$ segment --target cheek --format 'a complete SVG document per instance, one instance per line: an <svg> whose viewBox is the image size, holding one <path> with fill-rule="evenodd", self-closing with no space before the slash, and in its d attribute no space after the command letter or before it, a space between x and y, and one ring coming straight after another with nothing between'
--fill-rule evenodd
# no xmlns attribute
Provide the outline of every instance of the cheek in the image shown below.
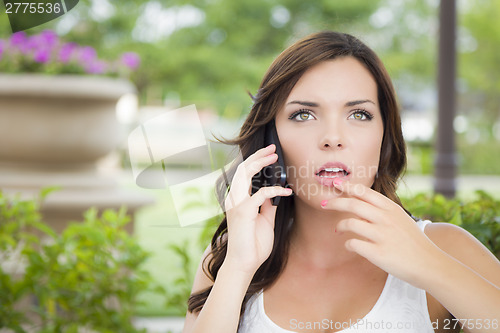
<svg viewBox="0 0 500 333"><path fill-rule="evenodd" d="M378 171L379 164L380 160L380 155L382 139L377 136L374 137L370 135L369 140L366 141L366 145L359 151L360 155L359 174L360 178L367 178L371 181L373 181Z"/></svg>
<svg viewBox="0 0 500 333"><path fill-rule="evenodd" d="M371 152L367 152L367 155L368 159L366 164L368 167L368 172L369 178L373 180L377 174L380 160L380 147L375 147Z"/></svg>
<svg viewBox="0 0 500 333"><path fill-rule="evenodd" d="M364 154L369 165L376 165L378 166L380 158L381 146L381 140L373 140L372 138L371 144L367 146L364 152Z"/></svg>
<svg viewBox="0 0 500 333"><path fill-rule="evenodd" d="M308 170L308 162L309 158L308 153L311 153L310 144L306 140L300 139L300 136L288 136L280 140L284 156L284 161L287 168L287 180L289 184L294 185L297 181L300 176L304 177Z"/></svg>
<svg viewBox="0 0 500 333"><path fill-rule="evenodd" d="M355 178L364 178L373 176L374 177L378 169L382 139L383 129L378 126L367 126L364 128L351 127L346 134L346 151L346 155L351 157L352 166L355 171Z"/></svg>

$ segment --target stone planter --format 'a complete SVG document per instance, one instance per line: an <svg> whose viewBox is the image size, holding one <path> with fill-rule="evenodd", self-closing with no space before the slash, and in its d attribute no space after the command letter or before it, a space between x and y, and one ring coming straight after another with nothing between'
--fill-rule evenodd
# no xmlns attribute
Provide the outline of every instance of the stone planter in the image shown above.
<svg viewBox="0 0 500 333"><path fill-rule="evenodd" d="M134 86L128 81L108 78L79 76L62 76L30 75L0 75L0 147L0 162L5 163L22 163L59 168L70 165L77 166L93 165L97 159L104 156L114 149L120 141L120 128L115 116L115 107L118 100L122 95L135 92Z"/></svg>
<svg viewBox="0 0 500 333"><path fill-rule="evenodd" d="M116 174L104 173L97 168L97 161L114 150L125 138L123 131L116 117L116 105L119 98L126 94L135 92L135 88L129 81L102 77L61 75L53 76L32 74L12 75L0 75L0 189L7 193L17 193L28 197L38 193L42 187L57 186L61 189L51 194L41 208L44 219L58 231L62 230L70 220L82 220L82 212L91 207L117 209L124 205L133 216L135 210L144 205L152 203L151 197L122 189L117 185ZM129 223L129 231L133 232L133 223Z"/></svg>

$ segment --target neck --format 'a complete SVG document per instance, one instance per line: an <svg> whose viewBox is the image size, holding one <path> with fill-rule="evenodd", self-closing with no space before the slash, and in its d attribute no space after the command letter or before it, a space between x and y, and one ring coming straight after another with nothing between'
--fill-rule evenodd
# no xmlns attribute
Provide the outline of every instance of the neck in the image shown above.
<svg viewBox="0 0 500 333"><path fill-rule="evenodd" d="M341 265L354 262L364 258L353 252L348 251L345 247L345 241L356 236L352 233L348 232L343 233L335 232L336 226L342 220L353 216L352 215L335 211L321 209L312 207L298 198L295 198L295 213L290 245L291 258L301 261L312 269L335 269Z"/></svg>

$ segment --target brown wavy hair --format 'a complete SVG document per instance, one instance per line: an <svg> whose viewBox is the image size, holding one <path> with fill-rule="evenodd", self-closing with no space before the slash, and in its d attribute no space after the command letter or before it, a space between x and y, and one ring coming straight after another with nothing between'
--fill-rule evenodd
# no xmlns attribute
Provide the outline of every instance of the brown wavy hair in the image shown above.
<svg viewBox="0 0 500 333"><path fill-rule="evenodd" d="M367 68L377 83L378 98L384 125L384 132L377 175L372 188L402 206L396 192L396 183L406 166L406 150L401 128L399 109L391 80L382 62L372 50L358 39L348 34L329 31L325 31L310 35L298 41L283 51L270 66L261 83L257 93L253 98L254 103L242 127L238 137L232 140L223 140L224 143L238 145L244 159L264 146L264 133L265 125L273 120L278 112L283 106L294 85L309 68L324 61L332 60L341 57L354 57ZM276 213L274 243L270 256L257 270L250 284L243 301L240 314L243 314L249 298L257 292L270 286L278 277L285 267L287 259L291 226L293 222L294 206L293 197L282 197ZM227 247L227 221L225 215L211 241L211 251L203 264L205 274L213 281L217 278L217 274L225 258ZM201 310L212 288L212 286L189 296L188 310L195 313ZM228 172L227 176L218 180L219 200L222 204L237 165L235 164Z"/></svg>

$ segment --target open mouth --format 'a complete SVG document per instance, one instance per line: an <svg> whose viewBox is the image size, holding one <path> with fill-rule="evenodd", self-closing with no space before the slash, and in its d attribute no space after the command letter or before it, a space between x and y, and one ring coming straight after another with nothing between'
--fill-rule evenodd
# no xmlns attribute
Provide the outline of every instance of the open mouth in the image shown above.
<svg viewBox="0 0 500 333"><path fill-rule="evenodd" d="M329 187L334 187L334 180L337 178L342 178L346 180L350 177L350 172L347 166L340 162L328 162L325 164L316 171L315 178L321 185Z"/></svg>
<svg viewBox="0 0 500 333"><path fill-rule="evenodd" d="M322 178L327 178L344 177L349 175L349 172L341 168L337 167L332 167L334 168L325 168L318 172L317 175Z"/></svg>

